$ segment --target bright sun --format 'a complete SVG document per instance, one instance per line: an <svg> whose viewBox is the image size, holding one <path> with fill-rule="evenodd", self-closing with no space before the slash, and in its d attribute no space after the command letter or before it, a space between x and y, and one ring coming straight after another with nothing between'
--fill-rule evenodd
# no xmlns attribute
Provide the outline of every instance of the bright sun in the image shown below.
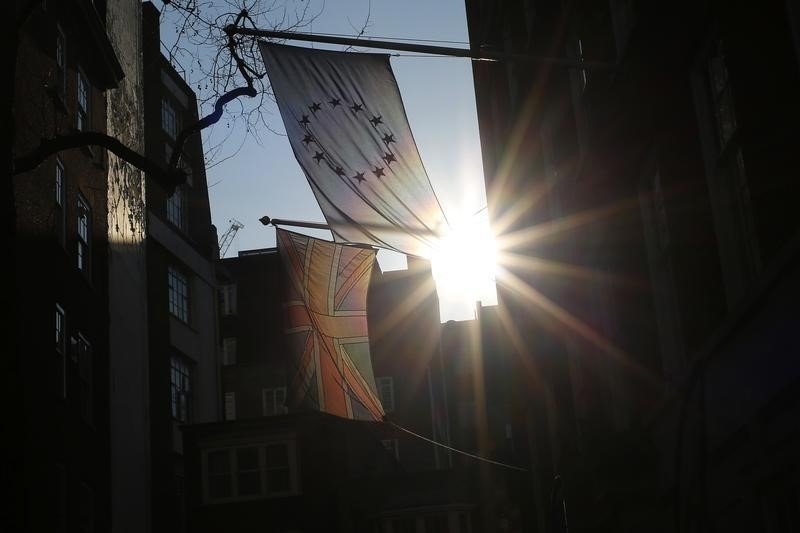
<svg viewBox="0 0 800 533"><path fill-rule="evenodd" d="M474 318L475 303L480 300L483 306L497 304L495 286L495 264L497 252L494 238L490 229L486 215L471 217L452 223L450 230L441 240L433 253L432 266L440 301L441 316L443 320L461 320Z"/></svg>

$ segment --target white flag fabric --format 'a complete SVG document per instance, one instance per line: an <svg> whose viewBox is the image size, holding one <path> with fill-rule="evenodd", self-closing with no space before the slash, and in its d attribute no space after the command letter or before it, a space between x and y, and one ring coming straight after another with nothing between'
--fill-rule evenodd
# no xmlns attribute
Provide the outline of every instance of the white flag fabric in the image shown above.
<svg viewBox="0 0 800 533"><path fill-rule="evenodd" d="M261 42L261 49L273 91L294 153L308 180L336 242L366 244L423 257L430 257L432 246L448 224L423 166L408 121L388 55L343 52L311 49Z"/></svg>

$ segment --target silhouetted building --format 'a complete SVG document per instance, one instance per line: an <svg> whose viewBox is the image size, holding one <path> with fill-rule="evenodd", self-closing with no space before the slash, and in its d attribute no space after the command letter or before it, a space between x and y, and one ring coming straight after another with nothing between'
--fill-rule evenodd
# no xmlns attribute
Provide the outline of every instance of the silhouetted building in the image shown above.
<svg viewBox="0 0 800 533"><path fill-rule="evenodd" d="M478 303L474 320L462 321L449 321L442 326L442 357L452 431L451 442L454 448L501 464L476 462L474 458L458 453L451 455L456 468L477 470L480 476L481 504L475 517L482 530L502 529L508 531L522 531L522 513L532 513L530 474L524 470L529 467L524 413L516 405L514 398L524 390L520 385L524 380L518 369L513 368L511 357L513 353L509 339L501 325L497 306L483 307Z"/></svg>
<svg viewBox="0 0 800 533"><path fill-rule="evenodd" d="M273 531L390 532L415 531L423 523L426 531L470 531L472 508L470 492L474 490L475 480L464 474L448 471L405 473L382 445L377 435L383 423L347 420L317 411L185 427L190 531Z"/></svg>
<svg viewBox="0 0 800 533"><path fill-rule="evenodd" d="M4 391L10 417L3 420L4 437L3 497L0 529L11 531L93 531L110 529L109 370L109 341L107 159L104 150L85 147L52 155L35 169L6 179L13 179L17 234L12 238L15 278L11 280L13 295L7 313L16 314L16 344L4 351ZM19 157L32 153L44 139L74 131L106 131L106 91L116 86L124 74L105 29L105 2L72 1L34 4L25 21L13 21L17 50L13 108L13 156ZM10 17L26 12L16 1Z"/></svg>
<svg viewBox="0 0 800 533"><path fill-rule="evenodd" d="M244 531L270 516L270 527L279 530L393 531L469 531L479 527L481 501L479 470L474 459L450 451L450 412L461 389L449 389L450 363L464 355L454 349L449 357L442 352L438 302L429 263L410 258L408 270L383 272L375 265L368 296L370 348L377 391L390 422L355 422L319 413L293 413L285 406L287 374L291 370L283 339L283 273L277 249L243 251L219 262L221 347L223 355L222 382L226 423L184 427L193 444L192 474L187 470L190 523L213 529L224 523L229 531ZM268 448L275 439L290 440L298 482L291 493L270 493ZM255 470L262 469L260 489L242 498L237 453L247 447L264 451L249 451ZM210 479L198 477L216 469L227 488L223 498L210 497ZM470 366L462 378L472 384L473 375ZM476 447L464 447L470 453L480 453ZM495 499L505 503L505 496L494 494Z"/></svg>
<svg viewBox="0 0 800 533"><path fill-rule="evenodd" d="M447 385L444 380L442 363L438 299L429 261L408 257L408 269L382 272L376 263L374 267L368 297L368 310L370 347L377 390L388 420L438 442L449 445L450 425L446 397ZM449 468L452 463L451 453L444 448L436 446L400 430L394 430L385 440L386 446L390 448L406 470L420 471Z"/></svg>
<svg viewBox="0 0 800 533"><path fill-rule="evenodd" d="M800 365L790 354L798 354L798 316L790 302L798 296L798 221L794 204L800 188L794 156L794 131L800 112L793 102L800 86L798 9L791 1L770 0L753 9L738 3L529 0L516 2L466 1L471 47L543 57L572 58L576 68L545 61L474 62L473 66L489 209L494 224L520 261L504 266L513 274L497 290L517 377L511 409L525 412L534 512L523 516L528 530L547 531L564 527L565 514L570 531L786 531L798 528L798 436Z"/></svg>
<svg viewBox="0 0 800 533"><path fill-rule="evenodd" d="M428 262L410 259L408 270L384 272L375 264L368 297L368 312L371 352L377 391L390 420L423 433L426 437L446 442L448 438L448 417L440 354L438 301ZM220 281L220 336L223 366L222 381L226 420L269 416L287 413L287 373L290 369L284 342L284 318L282 306L284 295L284 278L277 248L242 251L237 257L222 259L218 273ZM449 453L402 432L388 431L384 443L407 469L426 470L446 467L450 464Z"/></svg>
<svg viewBox="0 0 800 533"><path fill-rule="evenodd" d="M238 257L222 259L219 264L218 273L220 286L219 297L220 350L222 354L222 389L225 419L229 420L286 414L287 353L284 344L282 300L284 287L279 254L275 248L239 252Z"/></svg>
<svg viewBox="0 0 800 533"><path fill-rule="evenodd" d="M149 372L150 497L153 529L180 531L185 529L183 447L179 425L213 422L221 419L217 322L217 288L215 268L217 250L216 233L211 220L201 136L197 134L186 140L179 164L187 173L187 181L170 195L153 179L148 176L146 187L147 224L147 269ZM193 91L160 52L159 14L152 2L142 4L143 16L144 110L146 155L150 160L163 162L165 167L174 150L178 133L198 120L197 102Z"/></svg>

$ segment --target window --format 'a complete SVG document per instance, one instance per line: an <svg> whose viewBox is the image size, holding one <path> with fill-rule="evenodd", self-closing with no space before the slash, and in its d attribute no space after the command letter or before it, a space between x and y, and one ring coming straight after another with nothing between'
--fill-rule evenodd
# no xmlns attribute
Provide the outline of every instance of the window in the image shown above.
<svg viewBox="0 0 800 533"><path fill-rule="evenodd" d="M236 451L237 473L238 496L251 496L258 495L262 492L259 453L258 447L248 447L246 448L238 448Z"/></svg>
<svg viewBox="0 0 800 533"><path fill-rule="evenodd" d="M55 205L56 209L55 218L55 229L57 238L63 247L65 245L66 237L65 233L66 225L66 197L65 168L62 161L57 158L55 169Z"/></svg>
<svg viewBox="0 0 800 533"><path fill-rule="evenodd" d="M162 119L162 130L168 135L170 139L175 140L178 132L178 116L174 107L167 99L162 99L162 111L161 115Z"/></svg>
<svg viewBox="0 0 800 533"><path fill-rule="evenodd" d="M237 310L237 288L236 284L225 284L220 287L220 306L222 315L227 316L236 314Z"/></svg>
<svg viewBox="0 0 800 533"><path fill-rule="evenodd" d="M85 131L89 129L90 97L90 86L88 80L80 67L77 71L77 129L80 131Z"/></svg>
<svg viewBox="0 0 800 533"><path fill-rule="evenodd" d="M191 366L181 357L173 354L170 359L170 406L172 418L181 423L190 423L192 414L192 398L191 375Z"/></svg>
<svg viewBox="0 0 800 533"><path fill-rule="evenodd" d="M93 419L93 362L92 349L90 344L82 334L78 333L77 340L77 360L79 373L80 385L79 391L81 416L88 423L92 423Z"/></svg>
<svg viewBox="0 0 800 533"><path fill-rule="evenodd" d="M56 389L61 398L66 398L66 336L65 311L56 303L55 318L55 341L56 363Z"/></svg>
<svg viewBox="0 0 800 533"><path fill-rule="evenodd" d="M181 157L178 165L184 172L186 176L186 184L189 188L193 186L193 172L192 168L187 159L184 152Z"/></svg>
<svg viewBox="0 0 800 533"><path fill-rule="evenodd" d="M267 484L267 491L272 494L285 493L290 492L292 483L288 444L284 443L269 444L265 448L265 461Z"/></svg>
<svg viewBox="0 0 800 533"><path fill-rule="evenodd" d="M168 222L169 222L181 230L185 230L185 214L184 210L185 200L185 192L182 186L178 186L167 200L166 213Z"/></svg>
<svg viewBox="0 0 800 533"><path fill-rule="evenodd" d="M169 310L172 315L184 322L188 323L189 319L189 304L188 283L185 275L173 267L168 267Z"/></svg>
<svg viewBox="0 0 800 533"><path fill-rule="evenodd" d="M231 365L236 364L236 356L237 340L235 337L223 339L223 365L227 366Z"/></svg>
<svg viewBox="0 0 800 533"><path fill-rule="evenodd" d="M395 410L393 377L378 377L377 380L378 392L381 403L385 412L388 413Z"/></svg>
<svg viewBox="0 0 800 533"><path fill-rule="evenodd" d="M66 60L66 38L61 27L57 25L56 46L55 60L56 58L57 93L63 102L66 100L66 77L67 73Z"/></svg>
<svg viewBox="0 0 800 533"><path fill-rule="evenodd" d="M286 414L287 410L285 405L286 397L286 387L279 387L277 388L268 388L262 389L262 408L263 416L271 416L283 414Z"/></svg>
<svg viewBox="0 0 800 533"><path fill-rule="evenodd" d="M235 392L224 392L224 404L225 420L236 420L236 397Z"/></svg>
<svg viewBox="0 0 800 533"><path fill-rule="evenodd" d="M207 481L206 486L209 499L223 499L232 497L232 477L231 456L227 450L208 451L206 458Z"/></svg>
<svg viewBox="0 0 800 533"><path fill-rule="evenodd" d="M61 160L57 158L56 163L55 190L55 201L57 206L63 209L65 202L64 178L65 172L64 166Z"/></svg>
<svg viewBox="0 0 800 533"><path fill-rule="evenodd" d="M293 494L297 493L296 451L293 442L269 442L271 443L251 444L224 449L209 450L204 452L204 499L208 502L228 501L238 499L252 499Z"/></svg>
<svg viewBox="0 0 800 533"><path fill-rule="evenodd" d="M77 264L78 270L88 274L90 269L90 238L91 210L88 203L82 195L78 195L77 211L78 209L77 230Z"/></svg>

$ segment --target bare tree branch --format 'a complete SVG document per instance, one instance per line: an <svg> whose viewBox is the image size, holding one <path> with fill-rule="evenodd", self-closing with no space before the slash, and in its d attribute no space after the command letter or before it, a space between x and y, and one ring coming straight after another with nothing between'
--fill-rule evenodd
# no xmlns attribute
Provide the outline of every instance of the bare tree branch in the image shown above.
<svg viewBox="0 0 800 533"><path fill-rule="evenodd" d="M169 193L177 186L186 182L186 173L180 169L169 169L161 166L125 145L116 138L100 132L77 132L64 135L58 135L49 139L43 139L37 148L29 154L15 158L13 164L13 175L17 175L34 169L50 156L61 151L88 146L97 146L107 149L122 159L156 179Z"/></svg>

